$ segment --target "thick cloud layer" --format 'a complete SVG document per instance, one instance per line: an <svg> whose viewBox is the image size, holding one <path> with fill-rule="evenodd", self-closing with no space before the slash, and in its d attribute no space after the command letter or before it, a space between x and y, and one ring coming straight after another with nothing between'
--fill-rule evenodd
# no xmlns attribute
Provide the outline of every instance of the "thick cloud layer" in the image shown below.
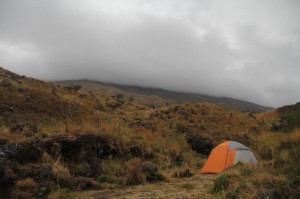
<svg viewBox="0 0 300 199"><path fill-rule="evenodd" d="M246 100L270 106L279 106L300 101L300 1L294 0L238 0L215 0L211 1L189 0L184 1L176 0L83 0L28 0L24 1L12 0L0 0L0 65L15 72L42 79L49 80L80 79L84 78L119 83L164 88L179 91L195 92L219 96L227 96Z"/></svg>

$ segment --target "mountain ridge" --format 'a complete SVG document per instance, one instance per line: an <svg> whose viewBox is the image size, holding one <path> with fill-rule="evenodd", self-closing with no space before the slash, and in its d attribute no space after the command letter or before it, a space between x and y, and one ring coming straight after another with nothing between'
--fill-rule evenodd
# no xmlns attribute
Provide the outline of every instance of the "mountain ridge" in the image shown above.
<svg viewBox="0 0 300 199"><path fill-rule="evenodd" d="M148 100L151 102L143 102L143 100L138 100L137 102L147 105L159 105L169 103L201 103L206 102L215 104L223 107L236 109L240 110L244 112L253 112L257 113L266 111L274 108L271 107L263 106L258 104L247 101L224 96L220 97L212 96L204 94L188 92L183 92L173 91L161 88L147 87L140 86L134 85L126 85L108 82L103 82L95 80L81 79L77 80L71 80L53 81L52 83L56 84L60 84L64 86L76 85L80 85L84 91L89 92L96 92L100 90L100 92L104 92L104 89L107 93L108 86L109 87L120 90L110 93L113 94L118 94L117 91L124 95L128 98L134 94L153 97L154 96L159 97L154 100ZM88 84L93 84L93 86L88 86ZM99 87L106 87L102 88Z"/></svg>

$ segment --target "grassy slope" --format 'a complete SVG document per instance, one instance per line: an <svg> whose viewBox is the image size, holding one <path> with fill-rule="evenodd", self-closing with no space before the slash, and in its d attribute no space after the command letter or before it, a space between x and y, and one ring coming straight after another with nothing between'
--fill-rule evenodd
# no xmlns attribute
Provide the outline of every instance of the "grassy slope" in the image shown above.
<svg viewBox="0 0 300 199"><path fill-rule="evenodd" d="M250 198L264 188L273 188L280 192L284 197L297 193L295 188L299 174L299 165L298 161L300 140L299 131L295 130L295 133L270 132L272 125L280 121L280 114L276 111L272 111L258 115L256 117L230 109L221 108L215 105L207 104L178 104L156 108L151 108L132 102L101 94L88 94L80 91L75 92L40 81L15 75L0 68L0 111L0 138L12 141L30 140L34 137L47 137L59 134L103 134L111 136L127 150L132 146L137 146L155 155L150 160L159 166L159 169L167 179L171 182L170 186L178 187L178 194L186 186L197 192L193 187L203 186L197 184L197 180L202 177L196 176L192 178L190 183L188 179L178 180L171 176L176 172L188 167L194 174L202 166L205 160L192 151L185 139L187 132L211 140L214 146L225 140L234 140L242 142L252 148L260 163L258 169L254 171L244 166L238 166L229 170L225 173L230 180L231 187L224 187L224 192L213 193L215 197L220 197L224 194L238 196L244 198ZM117 193L121 193L134 169L131 165L138 165L145 160L143 158L123 160L116 158L104 160L99 166L105 171L98 178L102 188L116 189ZM14 126L29 123L37 128L37 133L31 133L32 129L25 128L15 132L11 130ZM136 121L141 121L145 126L129 126ZM135 179L137 183L144 182L143 177ZM213 187L206 187L205 192L209 192ZM154 192L158 187L149 185ZM53 159L52 166L58 167ZM164 194L162 190L156 194ZM85 162L80 166L85 166ZM62 192L66 195L70 194Z"/></svg>
<svg viewBox="0 0 300 199"><path fill-rule="evenodd" d="M263 106L249 102L226 97L216 97L205 95L193 93L188 93L171 91L163 89L153 88L148 88L136 86L131 86L115 84L104 83L95 81L85 80L71 80L69 81L54 82L57 84L66 85L81 85L85 91L90 91L104 93L116 94L120 93L124 95L126 98L133 97L136 102L148 105L153 105L157 106L166 104L167 103L201 103L206 102L215 104L223 107L234 108L246 112L263 112L272 108Z"/></svg>

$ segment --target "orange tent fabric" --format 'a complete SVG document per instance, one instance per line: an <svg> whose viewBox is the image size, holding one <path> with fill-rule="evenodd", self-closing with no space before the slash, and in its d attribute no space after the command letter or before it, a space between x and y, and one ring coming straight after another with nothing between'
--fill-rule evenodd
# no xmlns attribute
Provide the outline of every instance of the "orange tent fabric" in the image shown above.
<svg viewBox="0 0 300 199"><path fill-rule="evenodd" d="M200 171L200 172L204 174L208 174L210 173L212 174L219 173L232 166L238 162L251 163L255 166L257 161L254 155L250 150L250 149L243 145L237 142L232 141L229 141L222 143L212 150L212 151L207 161L203 167Z"/></svg>

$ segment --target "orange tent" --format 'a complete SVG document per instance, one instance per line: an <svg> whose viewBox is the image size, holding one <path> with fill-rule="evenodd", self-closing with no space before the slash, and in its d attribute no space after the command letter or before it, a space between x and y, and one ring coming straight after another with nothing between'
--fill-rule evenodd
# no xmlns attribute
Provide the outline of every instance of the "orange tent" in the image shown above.
<svg viewBox="0 0 300 199"><path fill-rule="evenodd" d="M223 143L222 143L213 149L207 161L203 167L200 172L204 174L212 173L219 173L223 171L227 168L232 166L239 162L252 164L256 167L257 161L254 155L249 148L240 143L233 141L227 141Z"/></svg>

